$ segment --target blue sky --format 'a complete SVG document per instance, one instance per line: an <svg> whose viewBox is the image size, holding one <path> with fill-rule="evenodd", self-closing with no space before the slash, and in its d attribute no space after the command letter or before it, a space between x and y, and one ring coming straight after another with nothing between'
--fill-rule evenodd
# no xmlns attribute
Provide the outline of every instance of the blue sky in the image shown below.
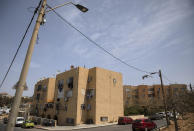
<svg viewBox="0 0 194 131"><path fill-rule="evenodd" d="M83 13L78 10L72 5L68 5L56 10L61 15L84 33L113 54L128 63L144 70L151 71L157 71L160 69L170 80L185 84L194 83L194 0L104 0L71 0L75 3L81 4L89 8L88 13ZM36 44L33 54L31 63L27 79L27 83L29 90L24 92L24 96L32 96L34 85L41 77L52 77L56 74L58 69L62 72L69 69L70 65L79 66L84 66L91 68L96 66L123 73L123 83L131 85L148 84L158 84L159 80L158 76L144 80L141 79L143 73L130 68L109 56L92 44L73 29L58 18L53 12L46 14L47 23L40 27L38 44ZM1 82L17 48L27 26L32 16L33 8L28 8L37 6L39 0L0 0L0 14L1 18L0 23L0 80ZM34 21L17 57L3 86L0 90L0 92L7 92L13 95L15 91L11 88L18 80L29 42L35 21ZM47 0L48 4L53 7L63 3L68 0ZM169 84L168 80L164 79L164 84Z"/></svg>

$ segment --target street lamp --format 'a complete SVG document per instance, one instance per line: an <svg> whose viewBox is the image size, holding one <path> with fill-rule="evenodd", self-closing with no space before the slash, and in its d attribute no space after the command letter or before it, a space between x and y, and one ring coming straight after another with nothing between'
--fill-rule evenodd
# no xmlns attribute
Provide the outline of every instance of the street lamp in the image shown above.
<svg viewBox="0 0 194 131"><path fill-rule="evenodd" d="M164 92L163 82L162 77L161 70L158 71L160 72L153 72L148 75L147 74L143 76L142 75L142 79L148 78L149 77L153 77L150 75L158 74L160 78L162 91L163 101L165 112L166 117L167 127L170 123L168 118L167 109L166 100Z"/></svg>
<svg viewBox="0 0 194 131"><path fill-rule="evenodd" d="M88 11L88 8L84 7L84 6L79 4L75 4L71 2L66 2L66 3L59 5L53 8L51 8L51 7L47 5L50 9L45 11L46 13L61 7L65 5L71 4L75 6L76 8L85 13L86 12Z"/></svg>

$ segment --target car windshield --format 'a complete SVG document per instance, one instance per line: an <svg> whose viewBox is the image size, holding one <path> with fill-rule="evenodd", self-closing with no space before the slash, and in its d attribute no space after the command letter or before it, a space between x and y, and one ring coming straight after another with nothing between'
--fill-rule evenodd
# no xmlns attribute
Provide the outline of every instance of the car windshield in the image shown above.
<svg viewBox="0 0 194 131"><path fill-rule="evenodd" d="M134 123L139 123L143 120L138 119L134 121L136 122Z"/></svg>
<svg viewBox="0 0 194 131"><path fill-rule="evenodd" d="M24 119L23 118L19 118L19 119L16 120L18 121L24 121Z"/></svg>
<svg viewBox="0 0 194 131"><path fill-rule="evenodd" d="M125 118L121 117L120 116L119 120L123 120Z"/></svg>

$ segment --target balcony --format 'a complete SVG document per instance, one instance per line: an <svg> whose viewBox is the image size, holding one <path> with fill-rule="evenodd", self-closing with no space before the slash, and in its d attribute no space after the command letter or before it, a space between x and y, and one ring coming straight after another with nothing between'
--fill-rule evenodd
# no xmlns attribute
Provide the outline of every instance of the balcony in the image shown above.
<svg viewBox="0 0 194 131"><path fill-rule="evenodd" d="M148 94L154 94L154 91L149 91L148 89Z"/></svg>

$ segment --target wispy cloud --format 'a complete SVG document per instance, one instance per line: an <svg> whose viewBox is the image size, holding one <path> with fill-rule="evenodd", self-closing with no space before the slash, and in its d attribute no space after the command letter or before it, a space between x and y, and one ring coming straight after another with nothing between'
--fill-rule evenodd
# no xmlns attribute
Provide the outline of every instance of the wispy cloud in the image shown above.
<svg viewBox="0 0 194 131"><path fill-rule="evenodd" d="M31 62L30 64L30 68L40 68L41 66L41 65L35 62Z"/></svg>

